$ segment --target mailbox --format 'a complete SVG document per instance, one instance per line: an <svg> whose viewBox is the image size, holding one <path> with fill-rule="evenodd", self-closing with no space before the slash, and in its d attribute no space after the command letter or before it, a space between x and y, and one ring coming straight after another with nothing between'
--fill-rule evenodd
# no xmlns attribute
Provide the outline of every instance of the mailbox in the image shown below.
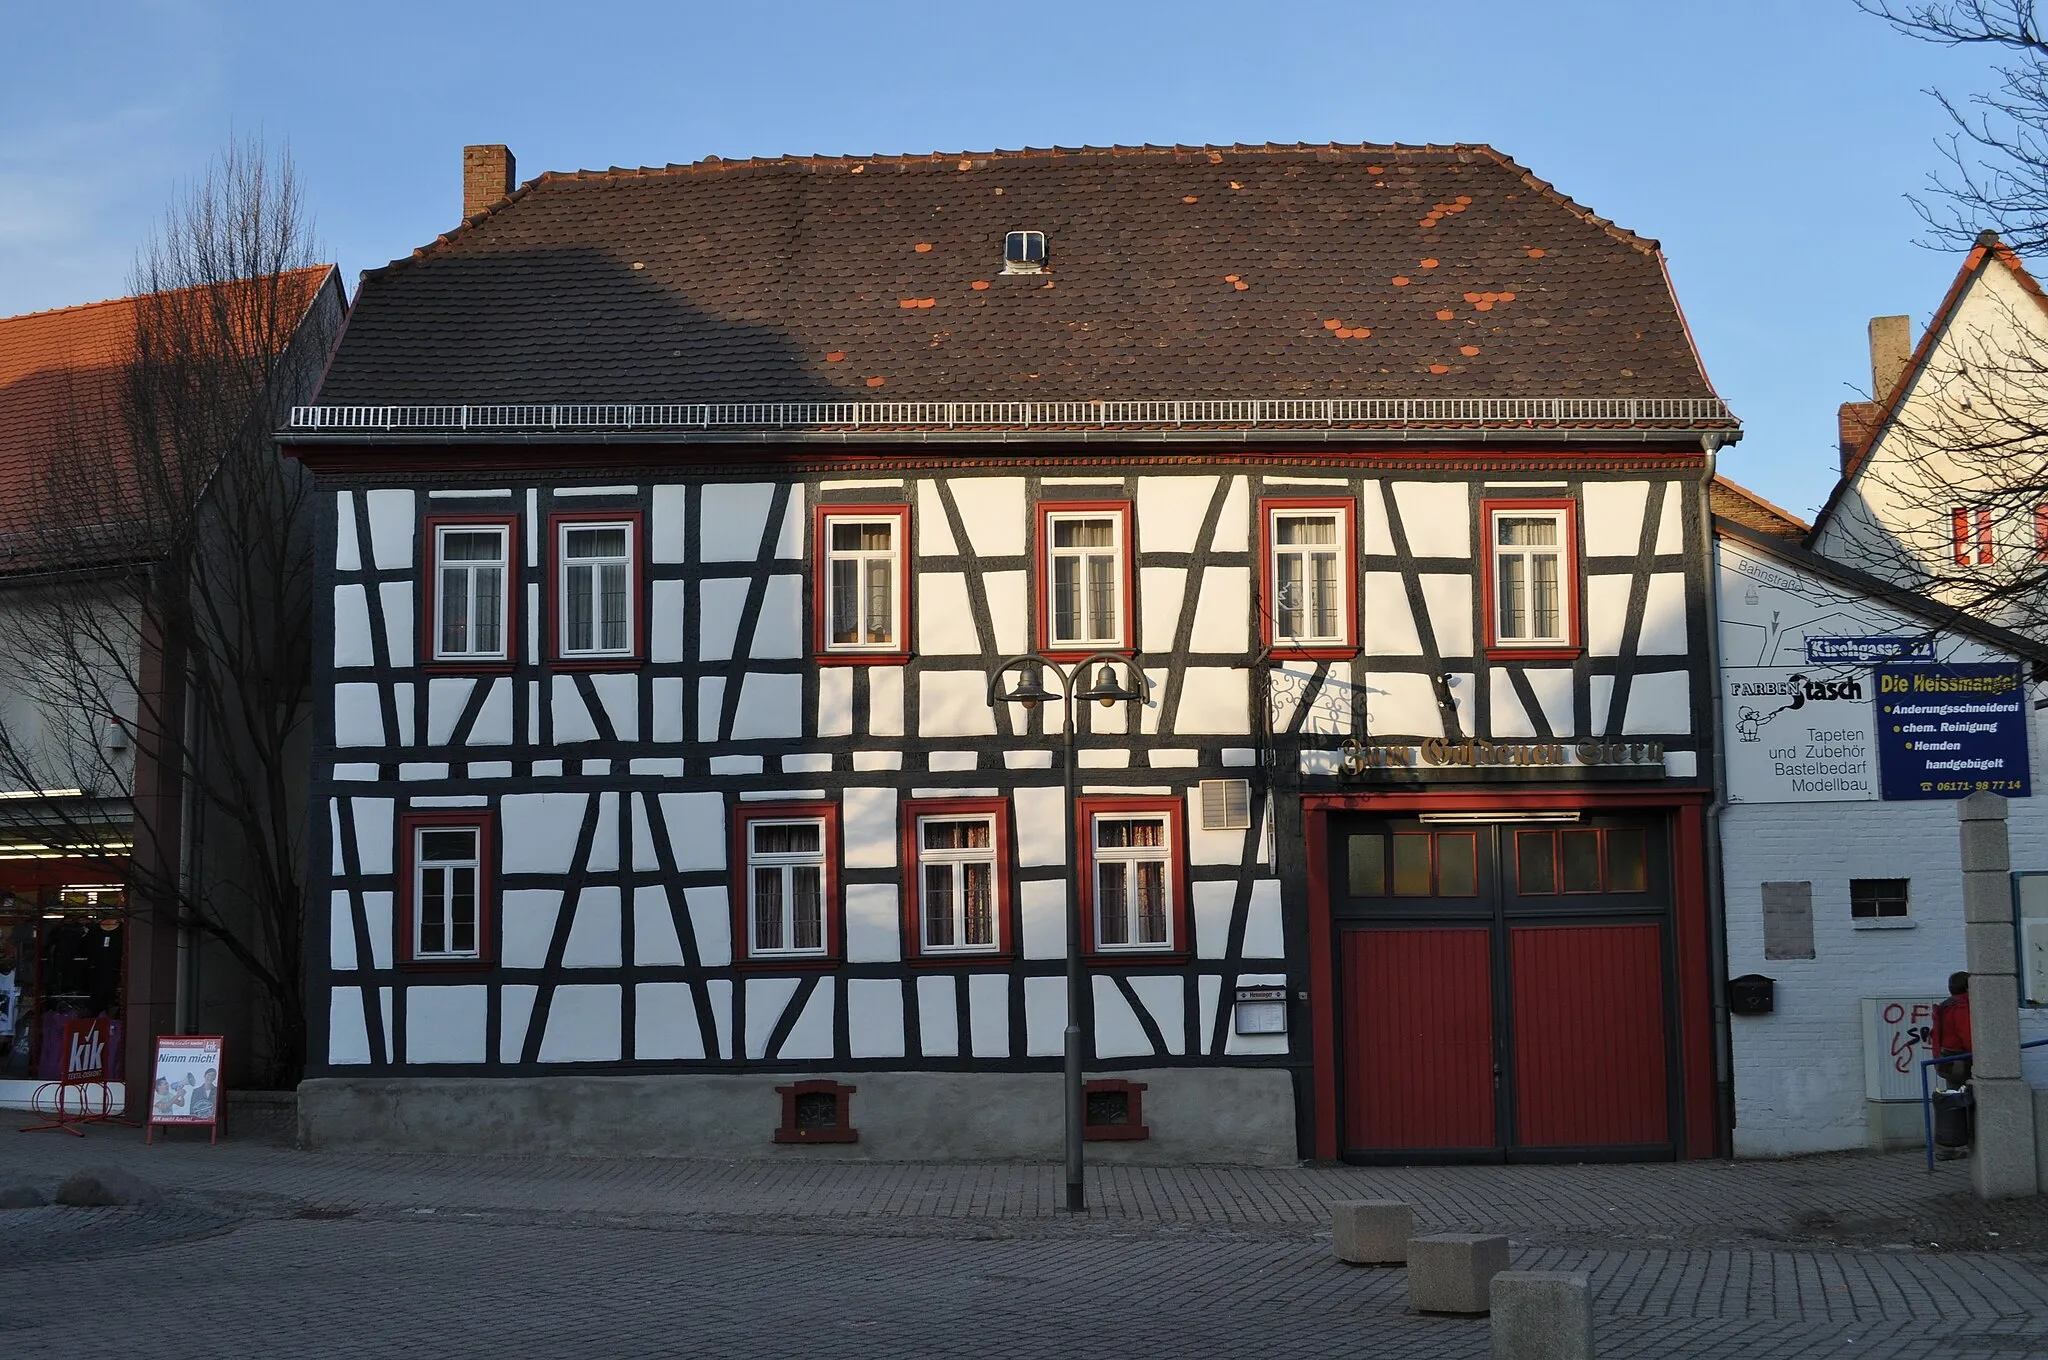
<svg viewBox="0 0 2048 1360"><path fill-rule="evenodd" d="M1773 1014L1775 1006L1775 979L1759 974L1750 974L1731 979L1728 984L1728 1004L1731 1015L1758 1016Z"/></svg>

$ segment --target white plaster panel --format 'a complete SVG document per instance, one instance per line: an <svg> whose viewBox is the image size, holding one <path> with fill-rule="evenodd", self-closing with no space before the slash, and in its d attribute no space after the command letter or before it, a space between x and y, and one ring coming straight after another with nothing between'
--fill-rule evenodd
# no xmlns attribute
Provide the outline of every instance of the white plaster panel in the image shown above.
<svg viewBox="0 0 2048 1360"><path fill-rule="evenodd" d="M1386 509L1384 496L1379 481L1366 479L1361 486L1359 532L1359 551L1365 555L1392 556L1396 553Z"/></svg>
<svg viewBox="0 0 2048 1360"><path fill-rule="evenodd" d="M1005 656L1023 654L1029 647L1028 636L1027 573L1023 571L984 572L982 579L989 609L996 651Z"/></svg>
<svg viewBox="0 0 2048 1360"><path fill-rule="evenodd" d="M697 703L698 709L697 740L704 743L715 743L721 740L724 695L726 680L721 676L700 676L698 682Z"/></svg>
<svg viewBox="0 0 2048 1360"><path fill-rule="evenodd" d="M1614 676L1595 674L1589 678L1589 699L1591 735L1605 735L1609 730L1609 715L1614 684Z"/></svg>
<svg viewBox="0 0 2048 1360"><path fill-rule="evenodd" d="M1225 957L1234 908L1236 885L1234 881L1196 881L1192 886L1192 903L1197 957L1219 959Z"/></svg>
<svg viewBox="0 0 2048 1360"><path fill-rule="evenodd" d="M582 793L556 792L506 794L500 801L503 865L505 873L565 873L569 870L584 813L587 795Z"/></svg>
<svg viewBox="0 0 2048 1360"><path fill-rule="evenodd" d="M928 572L920 574L917 583L917 635L919 653L926 655L980 655L981 647L974 624L965 574L956 572Z"/></svg>
<svg viewBox="0 0 2048 1360"><path fill-rule="evenodd" d="M1468 488L1463 482L1392 483L1393 495L1412 557L1462 558L1471 556L1471 522ZM1367 552L1379 550L1368 546Z"/></svg>
<svg viewBox="0 0 2048 1360"><path fill-rule="evenodd" d="M335 987L330 990L329 1042L328 1059L330 1065L359 1065L371 1062L369 1038L364 1012L363 989L356 987Z"/></svg>
<svg viewBox="0 0 2048 1360"><path fill-rule="evenodd" d="M1667 777L1681 779L1691 779L1698 775L1698 758L1696 752L1666 750L1664 757L1664 766Z"/></svg>
<svg viewBox="0 0 2048 1360"><path fill-rule="evenodd" d="M1251 571L1243 567L1211 565L1205 569L1197 585L1198 595L1190 639L1190 650L1196 653L1242 654L1248 649ZM1169 634L1165 645L1170 646L1173 640Z"/></svg>
<svg viewBox="0 0 2048 1360"><path fill-rule="evenodd" d="M539 987L529 984L508 984L500 987L500 1006L501 1012L498 1042L499 1061L506 1063L516 1063L522 1060L525 1039L530 1026L531 1014Z"/></svg>
<svg viewBox="0 0 2048 1360"><path fill-rule="evenodd" d="M1588 481L1582 487L1583 531L1587 556L1634 556L1639 552L1649 484L1642 481L1612 482Z"/></svg>
<svg viewBox="0 0 2048 1360"><path fill-rule="evenodd" d="M1576 736L1573 713L1573 675L1568 667L1532 667L1525 668L1525 675L1547 719L1552 737L1562 739Z"/></svg>
<svg viewBox="0 0 2048 1360"><path fill-rule="evenodd" d="M757 620L749 655L756 659L793 659L805 656L805 638L802 602L802 577L791 574L769 576L765 585L761 610Z"/></svg>
<svg viewBox="0 0 2048 1360"><path fill-rule="evenodd" d="M678 580L658 579L651 583L651 617L649 629L650 660L657 664L682 662L687 659L685 633L686 583Z"/></svg>
<svg viewBox="0 0 2048 1360"><path fill-rule="evenodd" d="M1242 951L1245 958L1285 958L1284 935L1280 883L1274 879L1259 879L1252 884Z"/></svg>
<svg viewBox="0 0 2048 1360"><path fill-rule="evenodd" d="M868 735L878 737L901 737L904 733L905 700L904 695L904 668L899 666L876 666L867 668L869 696ZM929 696L932 682L931 673L927 673L921 683L921 691ZM978 672L966 673L978 677Z"/></svg>
<svg viewBox="0 0 2048 1360"><path fill-rule="evenodd" d="M557 889L509 889L500 894L502 946L501 960L504 967L528 969L544 967L559 916L563 894Z"/></svg>
<svg viewBox="0 0 2048 1360"><path fill-rule="evenodd" d="M1248 480L1244 475L1232 477L1211 543L1211 551L1220 553L1248 552L1251 519Z"/></svg>
<svg viewBox="0 0 2048 1360"><path fill-rule="evenodd" d="M655 677L651 683L650 739L655 742L679 742L685 740L686 732L684 709L686 680L681 677Z"/></svg>
<svg viewBox="0 0 2048 1360"><path fill-rule="evenodd" d="M369 490L365 497L370 526L373 561L379 570L409 570L413 567L414 515L414 492L402 489Z"/></svg>
<svg viewBox="0 0 2048 1360"><path fill-rule="evenodd" d="M658 484L651 488L650 559L657 564L676 564L686 561L686 487L678 484Z"/></svg>
<svg viewBox="0 0 2048 1360"><path fill-rule="evenodd" d="M1024 479L1016 477L962 477L950 479L948 484L975 555L983 558L1021 556L1025 550Z"/></svg>
<svg viewBox="0 0 2048 1360"><path fill-rule="evenodd" d="M1145 1035L1136 1015L1111 976L1101 973L1092 975L1094 1011L1095 1053L1099 1059L1152 1055L1156 1051Z"/></svg>
<svg viewBox="0 0 2048 1360"><path fill-rule="evenodd" d="M1685 655L1688 650L1688 632L1684 591L1685 579L1682 573L1656 573L1649 577L1644 614L1637 646L1637 655Z"/></svg>
<svg viewBox="0 0 2048 1360"><path fill-rule="evenodd" d="M850 736L853 728L853 667L820 667L816 672L818 680L818 707L816 735L821 737Z"/></svg>
<svg viewBox="0 0 2048 1360"><path fill-rule="evenodd" d="M1220 997L1222 979L1217 974L1205 974L1198 976L1198 1039L1199 1051L1204 1054L1212 1053L1215 1023Z"/></svg>
<svg viewBox="0 0 2048 1360"><path fill-rule="evenodd" d="M347 682L334 685L335 741L336 747L378 747L386 744L378 684L362 682Z"/></svg>
<svg viewBox="0 0 2048 1360"><path fill-rule="evenodd" d="M409 669L414 663L413 589L410 582L383 582L378 586L384 619L387 649L391 666Z"/></svg>
<svg viewBox="0 0 2048 1360"><path fill-rule="evenodd" d="M1180 768L1195 768L1201 763L1202 753L1199 749L1154 747L1148 754L1149 767L1155 769Z"/></svg>
<svg viewBox="0 0 2048 1360"><path fill-rule="evenodd" d="M356 782L377 782L380 778L380 766L373 762L365 763L349 762L332 765L332 778L337 781Z"/></svg>
<svg viewBox="0 0 2048 1360"><path fill-rule="evenodd" d="M1199 786L1190 786L1185 794L1187 804L1186 825L1190 861L1197 865L1236 864L1241 863L1246 830L1208 830L1201 826L1201 800Z"/></svg>
<svg viewBox="0 0 2048 1360"><path fill-rule="evenodd" d="M1064 1052L1064 1031L1067 1014L1064 976L1026 977L1023 981L1027 1056L1058 1056Z"/></svg>
<svg viewBox="0 0 2048 1360"><path fill-rule="evenodd" d="M472 779L497 779L510 778L513 770L512 761L472 761L466 765L466 775Z"/></svg>
<svg viewBox="0 0 2048 1360"><path fill-rule="evenodd" d="M609 720L616 738L623 742L636 742L639 738L638 703L639 697L638 675L631 673L601 673L590 676L593 689Z"/></svg>
<svg viewBox="0 0 2048 1360"><path fill-rule="evenodd" d="M1169 653L1173 650L1182 601L1185 593L1187 570L1179 567L1143 567L1139 572L1140 648L1148 652Z"/></svg>
<svg viewBox="0 0 2048 1360"><path fill-rule="evenodd" d="M634 964L644 966L681 966L686 961L676 929L666 889L660 885L642 885L633 889L634 939Z"/></svg>
<svg viewBox="0 0 2048 1360"><path fill-rule="evenodd" d="M920 556L955 556L958 551L935 481L923 480L917 483L917 550Z"/></svg>
<svg viewBox="0 0 2048 1360"><path fill-rule="evenodd" d="M1420 639L1402 577L1399 573L1370 571L1363 574L1364 648L1369 655L1410 656L1423 654Z"/></svg>
<svg viewBox="0 0 2048 1360"><path fill-rule="evenodd" d="M1127 748L1099 749L1082 749L1077 752L1077 766L1083 769L1121 769L1130 767L1131 752Z"/></svg>
<svg viewBox="0 0 2048 1360"><path fill-rule="evenodd" d="M1132 990L1159 1030L1168 1054L1181 1055L1186 1052L1186 990L1183 978L1176 975L1138 975L1130 978Z"/></svg>
<svg viewBox="0 0 2048 1360"><path fill-rule="evenodd" d="M784 516L772 554L778 559L801 559L804 554L805 525L807 521L806 508L806 487L800 482L791 483Z"/></svg>
<svg viewBox="0 0 2048 1360"><path fill-rule="evenodd" d="M538 1057L540 1062L615 1062L621 1058L623 989L617 984L577 984L557 986L553 992Z"/></svg>
<svg viewBox="0 0 2048 1360"><path fill-rule="evenodd" d="M481 985L415 986L406 988L406 1061L410 1064L479 1063L487 1060L487 1021L488 987Z"/></svg>
<svg viewBox="0 0 2048 1360"><path fill-rule="evenodd" d="M682 982L639 983L636 988L634 1057L641 1060L703 1059L705 1052L690 984Z"/></svg>
<svg viewBox="0 0 2048 1360"><path fill-rule="evenodd" d="M703 661L729 660L732 656L749 583L747 578L707 578L698 584L700 608L698 658Z"/></svg>
<svg viewBox="0 0 2048 1360"><path fill-rule="evenodd" d="M1379 736L1411 736L1423 738L1441 738L1444 734L1441 714L1430 677L1422 674L1383 672L1368 672L1363 681L1366 697L1366 717L1368 730Z"/></svg>
<svg viewBox="0 0 2048 1360"><path fill-rule="evenodd" d="M394 935L394 894L388 891L362 893L363 909L371 947L372 967L381 970L393 967Z"/></svg>
<svg viewBox="0 0 2048 1360"><path fill-rule="evenodd" d="M1683 552L1684 543L1682 511L1684 499L1688 489L1684 483L1668 481L1665 485L1658 531L1653 550L1656 555L1673 555Z"/></svg>
<svg viewBox="0 0 2048 1360"><path fill-rule="evenodd" d="M757 755L728 755L709 757L709 771L713 776L728 775L751 775L763 773L764 757ZM741 793L742 798L763 796L759 794Z"/></svg>
<svg viewBox="0 0 2048 1360"><path fill-rule="evenodd" d="M618 967L622 961L621 895L618 886L587 886L578 893L571 926L562 961L565 967Z"/></svg>
<svg viewBox="0 0 2048 1360"><path fill-rule="evenodd" d="M940 671L926 669L921 675L919 690L919 733L924 739L992 735L995 731L993 710L987 703L987 679L980 670ZM871 704L874 697L871 679Z"/></svg>
<svg viewBox="0 0 2048 1360"><path fill-rule="evenodd" d="M730 737L734 741L797 737L802 735L803 699L803 676L798 673L774 673L749 671L744 677Z"/></svg>
<svg viewBox="0 0 2048 1360"><path fill-rule="evenodd" d="M628 795L631 823L631 842L630 863L635 872L644 872L659 868L658 858L648 818L647 795L634 793ZM642 773L638 768L643 762L633 761L634 773Z"/></svg>
<svg viewBox="0 0 2048 1360"><path fill-rule="evenodd" d="M901 959L901 923L897 885L892 883L850 883L843 887L846 959L850 963L893 962Z"/></svg>
<svg viewBox="0 0 2048 1360"><path fill-rule="evenodd" d="M745 1055L751 1059L765 1058L767 1043L799 986L798 978L748 978L746 984Z"/></svg>
<svg viewBox="0 0 2048 1360"><path fill-rule="evenodd" d="M1011 1040L1009 1016L1009 977L1003 974L972 974L968 980L971 1055L977 1058L1002 1058L1010 1056Z"/></svg>
<svg viewBox="0 0 2048 1360"><path fill-rule="evenodd" d="M352 972L358 968L358 957L354 927L354 909L351 894L341 889L330 892L329 926L330 930L330 970L337 972Z"/></svg>
<svg viewBox="0 0 2048 1360"><path fill-rule="evenodd" d="M1221 667L1188 667L1184 672L1175 729L1178 734L1243 734L1249 729L1249 694L1246 670Z"/></svg>
<svg viewBox="0 0 2048 1360"><path fill-rule="evenodd" d="M411 746L414 741L415 709L415 685L411 682L400 682L392 685L397 729L397 743L402 746Z"/></svg>
<svg viewBox="0 0 2048 1360"><path fill-rule="evenodd" d="M372 631L365 587L359 584L337 585L334 590L334 666L338 669L374 666L375 658Z"/></svg>
<svg viewBox="0 0 2048 1360"><path fill-rule="evenodd" d="M734 1026L734 983L728 979L711 979L704 985L712 1014L717 1044L717 1056L729 1059L735 1055Z"/></svg>
<svg viewBox="0 0 2048 1360"><path fill-rule="evenodd" d="M1468 575L1424 574L1419 579L1422 595L1439 656L1445 658L1473 656L1473 582Z"/></svg>
<svg viewBox="0 0 2048 1360"><path fill-rule="evenodd" d="M916 989L921 1051L925 1057L954 1057L959 1055L959 1040L957 1006L957 983L954 975L919 975Z"/></svg>
<svg viewBox="0 0 2048 1360"><path fill-rule="evenodd" d="M685 900L701 965L710 968L729 966L732 959L731 940L731 920L728 891L723 885L685 888Z"/></svg>
<svg viewBox="0 0 2048 1360"><path fill-rule="evenodd" d="M705 562L752 562L760 555L774 488L771 484L706 484L700 493L700 559Z"/></svg>
<svg viewBox="0 0 2048 1360"><path fill-rule="evenodd" d="M961 751L932 751L928 757L928 769L934 772L964 772L977 770L979 766L979 755L974 750Z"/></svg>
<svg viewBox="0 0 2048 1360"><path fill-rule="evenodd" d="M905 1055L903 985L900 980L856 978L846 981L847 999L849 1058L897 1058Z"/></svg>
<svg viewBox="0 0 2048 1360"><path fill-rule="evenodd" d="M1217 481L1213 476L1148 476L1138 478L1136 504L1139 537L1148 552L1182 553L1194 551Z"/></svg>
<svg viewBox="0 0 2048 1360"><path fill-rule="evenodd" d="M845 863L850 868L889 868L897 864L897 791L887 787L850 787L843 794L844 845Z"/></svg>
<svg viewBox="0 0 2048 1360"><path fill-rule="evenodd" d="M1660 735L1684 734L1690 731L1690 694L1688 673L1683 671L1636 674L1631 683L1628 706L1623 732L1627 735L1655 734Z"/></svg>
<svg viewBox="0 0 2048 1360"><path fill-rule="evenodd" d="M428 682L428 706L427 745L436 747L444 746L451 740L455 728L477 682L473 677L434 678Z"/></svg>
<svg viewBox="0 0 2048 1360"><path fill-rule="evenodd" d="M558 674L551 677L552 737L556 745L598 740L598 730L571 675Z"/></svg>
<svg viewBox="0 0 2048 1360"><path fill-rule="evenodd" d="M387 874L393 872L393 860L395 825L395 800L387 798L357 798L349 799L356 838L360 872L365 875Z"/></svg>
<svg viewBox="0 0 2048 1360"><path fill-rule="evenodd" d="M723 869L726 861L726 828L723 796L716 792L660 793L659 800L678 871L685 872Z"/></svg>
<svg viewBox="0 0 2048 1360"><path fill-rule="evenodd" d="M1053 753L1048 750L1012 750L1004 752L1004 764L1007 769L1051 769L1053 762Z"/></svg>
<svg viewBox="0 0 2048 1360"><path fill-rule="evenodd" d="M1599 574L1586 577L1586 614L1584 632L1588 654L1597 657L1619 656L1625 628L1632 577L1624 574Z"/></svg>
<svg viewBox="0 0 2048 1360"><path fill-rule="evenodd" d="M1025 959L1050 959L1063 957L1066 949L1067 917L1067 885L1062 880L1026 880L1017 884L1021 922L1021 953Z"/></svg>
<svg viewBox="0 0 2048 1360"><path fill-rule="evenodd" d="M353 491L343 490L335 493L337 530L335 568L341 572L357 572L362 568L357 534Z"/></svg>
<svg viewBox="0 0 2048 1360"><path fill-rule="evenodd" d="M810 997L775 1054L780 1059L821 1059L833 1057L834 1052L833 1022L836 997L836 978L829 976L820 978Z"/></svg>
<svg viewBox="0 0 2048 1360"><path fill-rule="evenodd" d="M1497 739L1505 738L1532 737L1536 734L1534 724L1514 688L1508 669L1493 666L1489 671L1489 695L1491 706L1490 736Z"/></svg>
<svg viewBox="0 0 2048 1360"><path fill-rule="evenodd" d="M1065 864L1065 792L1061 786L1020 786L1012 792L1020 867Z"/></svg>
<svg viewBox="0 0 2048 1360"><path fill-rule="evenodd" d="M781 768L784 773L829 773L833 767L833 757L828 753L787 754L781 758Z"/></svg>

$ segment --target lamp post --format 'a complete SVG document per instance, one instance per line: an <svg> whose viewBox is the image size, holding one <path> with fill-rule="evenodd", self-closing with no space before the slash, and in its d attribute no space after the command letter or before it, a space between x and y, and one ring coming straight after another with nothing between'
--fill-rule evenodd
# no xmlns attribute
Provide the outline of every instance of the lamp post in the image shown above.
<svg viewBox="0 0 2048 1360"><path fill-rule="evenodd" d="M1064 839L1069 895L1066 935L1067 1018L1064 1034L1064 1096L1067 1211L1078 1213L1086 1209L1083 1176L1084 1112L1080 1018L1083 989L1079 867L1077 841L1077 737L1074 702L1098 701L1106 707L1144 697L1134 662L1116 653L1096 653L1064 669L1049 657L1031 653L1005 659L989 674L988 701L992 709L1000 702L1015 702L1030 710L1055 696L1043 685L1046 671L1058 676L1064 740ZM1005 675L1014 669L1021 675L1009 693L998 693ZM1116 667L1123 666L1132 679L1129 689L1118 684ZM1089 668L1098 667L1091 683Z"/></svg>

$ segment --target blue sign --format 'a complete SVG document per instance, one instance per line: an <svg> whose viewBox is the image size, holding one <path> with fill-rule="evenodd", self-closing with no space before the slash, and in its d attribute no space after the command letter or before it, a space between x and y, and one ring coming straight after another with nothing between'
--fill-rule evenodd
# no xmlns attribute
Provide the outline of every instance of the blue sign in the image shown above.
<svg viewBox="0 0 2048 1360"><path fill-rule="evenodd" d="M1957 799L1982 790L2017 798L2031 795L2027 729L2027 694L2020 668L2009 664L1901 664L1876 667L1876 726L1884 800Z"/></svg>
<svg viewBox="0 0 2048 1360"><path fill-rule="evenodd" d="M1812 665L1839 664L1871 664L1895 661L1918 661L1933 662L1935 658L1933 638L1881 636L1877 637L1808 637L1805 641L1807 664Z"/></svg>

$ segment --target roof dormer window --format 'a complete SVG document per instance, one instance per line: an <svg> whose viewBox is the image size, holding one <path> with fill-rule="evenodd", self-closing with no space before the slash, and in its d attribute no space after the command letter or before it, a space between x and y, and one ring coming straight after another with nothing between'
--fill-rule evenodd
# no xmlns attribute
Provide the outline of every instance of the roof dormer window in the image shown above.
<svg viewBox="0 0 2048 1360"><path fill-rule="evenodd" d="M1004 250L1004 274L1035 274L1043 271L1046 257L1046 239L1043 231L1021 230L1007 233Z"/></svg>

